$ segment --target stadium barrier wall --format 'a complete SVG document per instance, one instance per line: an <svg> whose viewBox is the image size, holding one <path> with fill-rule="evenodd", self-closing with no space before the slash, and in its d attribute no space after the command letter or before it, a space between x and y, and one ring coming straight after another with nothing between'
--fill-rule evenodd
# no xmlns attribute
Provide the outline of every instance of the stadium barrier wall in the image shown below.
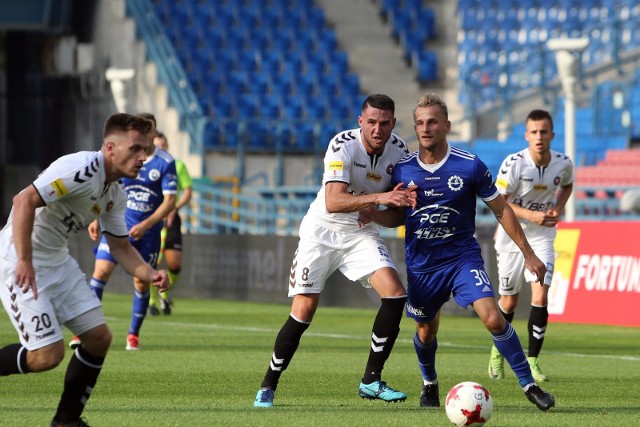
<svg viewBox="0 0 640 427"><path fill-rule="evenodd" d="M173 297L221 299L286 304L290 304L287 292L290 264L299 239L291 236L222 234L204 235L185 234L183 238L183 262L181 275L172 293ZM321 297L320 305L365 308L378 308L379 298L375 292L347 279L337 271L328 279ZM70 239L70 253L76 258L88 278L92 275L94 265L93 243L86 232L81 232L79 238ZM492 239L496 226L478 226L477 233L489 274L494 284L497 283L497 271ZM390 253L397 265L401 279L406 287L406 271L403 238L385 238ZM106 288L106 292L132 293L132 278L120 268L116 268ZM473 310L464 310L451 300L443 308L443 313L473 316ZM528 315L529 293L523 293L516 316L521 317Z"/></svg>
<svg viewBox="0 0 640 427"><path fill-rule="evenodd" d="M637 310L640 305L640 248L637 240L640 235L640 222L575 222L573 223L560 223L555 244L557 256L552 285L550 289L549 302L550 322L561 322L629 326L640 327L640 315Z"/></svg>

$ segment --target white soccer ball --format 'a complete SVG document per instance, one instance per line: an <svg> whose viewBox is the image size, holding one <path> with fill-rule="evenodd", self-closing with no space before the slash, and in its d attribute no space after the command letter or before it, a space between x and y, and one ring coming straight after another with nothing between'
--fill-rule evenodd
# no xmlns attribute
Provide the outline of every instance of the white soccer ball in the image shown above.
<svg viewBox="0 0 640 427"><path fill-rule="evenodd" d="M493 409L493 400L488 390L482 385L475 382L462 382L451 388L446 397L445 407L447 416L451 422L457 426L480 426L489 420Z"/></svg>

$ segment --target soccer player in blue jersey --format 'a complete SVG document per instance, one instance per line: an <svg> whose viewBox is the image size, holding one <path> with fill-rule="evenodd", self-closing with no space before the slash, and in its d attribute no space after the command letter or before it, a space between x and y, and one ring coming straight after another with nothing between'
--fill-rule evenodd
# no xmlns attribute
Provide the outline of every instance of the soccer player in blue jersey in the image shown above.
<svg viewBox="0 0 640 427"><path fill-rule="evenodd" d="M152 115L142 114L139 116L152 122L153 127L148 136L150 140L147 149L147 158L137 177L133 178L123 178L121 182L127 196L127 203L125 213L125 220L129 233L129 240L147 262L155 268L160 250L160 235L164 219L174 208L177 189L176 167L173 157L153 144L155 133L155 120ZM150 297L150 284L134 276L134 296L132 306L132 315L125 348L129 350L139 350L139 333L148 309ZM97 249L94 271L89 285L98 297L102 299L103 290L117 264L111 253L104 234ZM89 234L95 241L99 234L97 223L93 222L89 227ZM73 349L78 345L79 341L76 336L69 344Z"/></svg>
<svg viewBox="0 0 640 427"><path fill-rule="evenodd" d="M474 236L475 226L476 198L480 197L494 213L498 221L523 254L525 267L538 277L545 277L546 267L534 254L512 209L496 189L491 174L484 163L475 155L450 145L446 138L451 128L446 104L436 95L427 94L419 100L414 112L414 127L419 143L419 150L399 161L393 170L392 185L403 183L409 186L417 185L417 206L413 208L391 208L384 211L368 212L363 221L373 220L385 226L395 226L404 223L406 227L405 242L408 285L407 316L415 320L417 328L414 344L423 378L423 387L420 399L421 407L439 407L438 379L435 367L435 360L441 306L453 295L454 300L463 307L471 305L493 337L496 346L515 372L527 398L541 410L547 410L555 404L553 396L540 388L535 382L521 344L515 331L499 311L494 294L494 290L485 269L480 247Z"/></svg>

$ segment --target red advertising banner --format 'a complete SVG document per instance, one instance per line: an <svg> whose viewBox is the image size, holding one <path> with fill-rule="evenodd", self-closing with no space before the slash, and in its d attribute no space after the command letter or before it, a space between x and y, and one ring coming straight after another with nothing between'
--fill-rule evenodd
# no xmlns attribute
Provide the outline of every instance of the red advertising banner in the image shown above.
<svg viewBox="0 0 640 427"><path fill-rule="evenodd" d="M640 326L640 222L575 222L559 224L555 242L556 262L550 291L548 308L551 322L562 322L627 326Z"/></svg>

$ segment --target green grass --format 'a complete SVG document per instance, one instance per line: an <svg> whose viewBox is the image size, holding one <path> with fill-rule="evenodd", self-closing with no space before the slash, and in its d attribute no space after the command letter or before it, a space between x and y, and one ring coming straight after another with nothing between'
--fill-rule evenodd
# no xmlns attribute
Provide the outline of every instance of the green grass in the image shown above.
<svg viewBox="0 0 640 427"><path fill-rule="evenodd" d="M268 364L276 334L288 314L288 306L209 300L177 300L173 316L147 317L141 335L141 352L125 352L124 347L130 312L130 296L106 294L104 302L108 322L114 335L114 342L84 416L92 426L349 426L372 425L415 426L450 426L443 409L422 411L418 404L421 380L412 344L413 324L404 318L400 336L383 375L390 385L408 393L407 402L394 404L359 399L357 389L368 353L370 330L375 310L320 307L289 368L283 375L273 409L254 409L253 400ZM495 407L489 426L573 426L636 425L640 416L640 330L632 328L559 324L550 325L541 360L542 368L552 381L542 385L556 396L557 407L544 414L526 400L511 370L504 381L489 381L486 371L491 340L478 318L442 317L437 362L442 402L450 386L465 380L481 382L492 392ZM61 366L49 372L0 378L0 425L23 426L47 426L56 409L69 354ZM16 333L3 313L0 319L0 347L16 341ZM526 322L515 321L521 340L526 334Z"/></svg>

